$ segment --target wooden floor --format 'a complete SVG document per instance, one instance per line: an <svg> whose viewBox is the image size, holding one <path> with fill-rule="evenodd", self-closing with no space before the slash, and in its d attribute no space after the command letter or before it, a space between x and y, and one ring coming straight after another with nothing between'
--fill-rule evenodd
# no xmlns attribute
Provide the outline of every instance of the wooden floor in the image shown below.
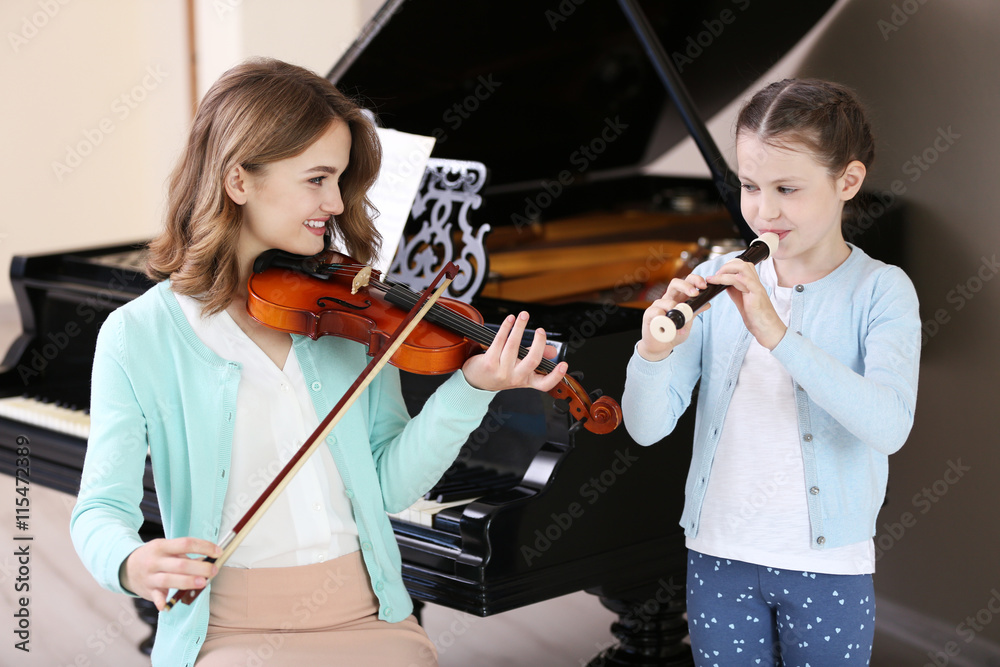
<svg viewBox="0 0 1000 667"><path fill-rule="evenodd" d="M135 648L147 635L146 626L138 619L130 599L100 589L80 563L69 538L68 523L73 497L40 487L30 488L31 512L29 531L14 531L14 486L12 478L0 475L0 498L6 498L0 513L0 590L4 603L0 665L51 667L144 667L150 661ZM583 667L593 655L612 643L610 628L613 617L594 596L582 592L487 618L477 617L433 605L424 608L424 626L438 648L441 667ZM13 612L18 609L16 587L18 575L15 534L33 536L30 546L30 654L15 649ZM877 667L921 667L928 659L917 651L907 651L876 635L876 655L872 663Z"/></svg>

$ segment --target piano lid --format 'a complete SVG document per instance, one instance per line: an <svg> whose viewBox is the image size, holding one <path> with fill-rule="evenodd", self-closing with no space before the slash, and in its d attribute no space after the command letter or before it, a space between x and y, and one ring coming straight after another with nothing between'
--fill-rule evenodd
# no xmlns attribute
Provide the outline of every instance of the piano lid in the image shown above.
<svg viewBox="0 0 1000 667"><path fill-rule="evenodd" d="M579 179L614 170L636 171L687 136L682 120L619 4L611 0L405 0L389 0L327 76L347 94L355 96L377 114L383 127L438 137L434 157L478 160L491 169L491 187L555 178L566 169ZM833 0L703 0L697 3L647 0L640 4L679 73L704 122L734 100L796 44L833 4ZM588 154L580 148L594 141L594 150Z"/></svg>

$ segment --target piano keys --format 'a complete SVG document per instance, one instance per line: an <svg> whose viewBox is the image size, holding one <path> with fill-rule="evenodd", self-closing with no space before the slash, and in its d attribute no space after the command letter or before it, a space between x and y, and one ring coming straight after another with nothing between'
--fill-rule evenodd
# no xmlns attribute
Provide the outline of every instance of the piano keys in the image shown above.
<svg viewBox="0 0 1000 667"><path fill-rule="evenodd" d="M0 399L0 417L46 430L62 433L86 440L89 436L90 426L88 411L75 406L52 402L39 397L15 396Z"/></svg>
<svg viewBox="0 0 1000 667"><path fill-rule="evenodd" d="M0 451L12 451L19 436L28 437L32 445L32 482L75 496L79 490L89 424L89 381L98 328L111 311L145 291L152 283L141 273L142 253L139 243L40 255L14 257L10 272L23 330L8 351L0 370ZM144 533L157 537L160 521L150 465L147 461L141 507L145 522ZM0 473L13 474L13 456L0 456Z"/></svg>

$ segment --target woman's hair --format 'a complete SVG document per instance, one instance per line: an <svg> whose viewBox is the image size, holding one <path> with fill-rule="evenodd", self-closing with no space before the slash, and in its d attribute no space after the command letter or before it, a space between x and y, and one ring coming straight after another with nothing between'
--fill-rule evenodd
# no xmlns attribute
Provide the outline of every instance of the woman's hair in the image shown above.
<svg viewBox="0 0 1000 667"><path fill-rule="evenodd" d="M841 84L815 79L787 79L770 84L756 93L742 108L737 118L736 134L747 133L770 145L786 147L790 144L799 144L809 149L817 160L827 168L831 176L839 177L850 162L857 160L869 168L874 159L874 140L865 110L853 91Z"/></svg>
<svg viewBox="0 0 1000 667"><path fill-rule="evenodd" d="M299 155L321 136L334 121L346 122L351 134L350 162L340 181L344 212L335 218L336 229L326 230L341 237L348 253L364 263L376 256L382 238L372 223L367 193L377 178L381 160L381 147L374 127L357 104L347 98L327 80L303 68L272 59L252 59L229 70L209 89L197 110L187 144L170 178L164 231L150 245L147 274L156 281L170 278L175 291L202 299L206 313L221 312L236 293L241 274L236 249L243 221L242 208L231 200L224 188L225 177L237 164L250 173L263 171L269 163Z"/></svg>

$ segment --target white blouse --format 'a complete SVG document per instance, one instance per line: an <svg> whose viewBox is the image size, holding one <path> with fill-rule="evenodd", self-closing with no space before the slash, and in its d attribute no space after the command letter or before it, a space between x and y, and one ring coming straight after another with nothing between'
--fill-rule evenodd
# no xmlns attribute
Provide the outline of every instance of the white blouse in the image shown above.
<svg viewBox="0 0 1000 667"><path fill-rule="evenodd" d="M238 391L231 460L231 473L224 502L220 536L226 536L320 423L295 354L291 349L281 369L242 330L226 311L203 318L201 304L191 297L177 294L177 299L188 321L201 341L222 358L240 363L242 368ZM329 449L319 447L248 534L227 562L228 566L245 568L294 566L319 563L360 549L357 528L343 482Z"/></svg>

